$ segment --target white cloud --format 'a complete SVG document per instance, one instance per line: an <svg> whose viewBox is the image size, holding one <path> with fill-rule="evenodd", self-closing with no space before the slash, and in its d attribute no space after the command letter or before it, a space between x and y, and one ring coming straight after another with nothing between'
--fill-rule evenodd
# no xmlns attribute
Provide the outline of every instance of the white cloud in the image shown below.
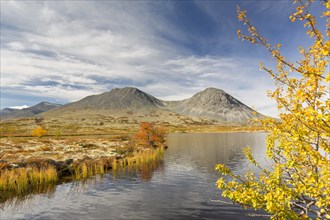
<svg viewBox="0 0 330 220"><path fill-rule="evenodd" d="M13 106L8 108L15 109L21 109L19 110L30 107L26 105L21 105L23 106Z"/></svg>
<svg viewBox="0 0 330 220"><path fill-rule="evenodd" d="M190 50L172 42L167 37L184 43L186 35L167 19L173 9L171 3L163 3L164 10L158 10L152 5L158 3L136 2L103 2L85 1L81 2L69 1L58 4L54 2L25 2L9 1L2 3L3 23L10 27L3 29L1 60L1 84L2 90L15 94L22 94L40 97L46 97L70 101L75 101L88 95L104 92L114 87L135 86L160 98L167 99L179 99L186 98L199 91L211 86L223 89L247 104L262 109L265 105L269 106L269 100L265 95L265 90L273 86L271 82L262 76L256 82L257 60L235 57L199 56L190 54ZM264 113L268 114L272 110L266 109ZM250 67L253 62L256 68Z"/></svg>
<svg viewBox="0 0 330 220"><path fill-rule="evenodd" d="M252 62L257 65L257 60L246 58L228 58L206 57L190 57L186 58L171 60L164 64L164 69L168 70L169 74L166 75L169 81L162 80L166 82L153 86L149 86L145 89L153 94L157 94L157 91L167 91L159 96L161 98L169 100L173 99L178 100L191 97L195 93L205 89L207 87L213 87L220 88L246 104L255 108L265 114L269 115L276 116L275 102L268 98L265 91L274 88L273 82L269 80L269 76L265 73L259 72L258 68L250 67ZM165 89L171 87L170 91ZM256 75L258 75L258 80L256 80Z"/></svg>

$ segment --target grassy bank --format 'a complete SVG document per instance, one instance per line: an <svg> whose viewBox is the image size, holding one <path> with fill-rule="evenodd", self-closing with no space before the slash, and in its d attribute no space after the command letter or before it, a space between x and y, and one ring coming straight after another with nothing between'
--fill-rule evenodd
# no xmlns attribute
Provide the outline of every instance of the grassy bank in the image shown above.
<svg viewBox="0 0 330 220"><path fill-rule="evenodd" d="M14 192L18 194L24 193L32 188L37 188L43 185L52 184L57 183L59 174L55 167L51 166L44 166L39 168L31 166L26 167L22 167L9 169L4 169L0 170L0 192Z"/></svg>
<svg viewBox="0 0 330 220"><path fill-rule="evenodd" d="M163 146L155 149L145 148L140 148L133 151L131 148L127 148L126 156L124 157L117 156L109 157L104 157L96 159L84 159L65 163L60 161L46 160L40 160L38 162L24 163L17 164L17 167L3 167L0 171L0 202L4 202L15 197L23 197L27 194L37 192L42 192L49 187L53 186L64 180L68 181L86 180L91 177L99 174L102 175L111 170L114 171L122 169L134 169L141 168L142 176L148 176L148 171L154 169L162 158L164 150Z"/></svg>

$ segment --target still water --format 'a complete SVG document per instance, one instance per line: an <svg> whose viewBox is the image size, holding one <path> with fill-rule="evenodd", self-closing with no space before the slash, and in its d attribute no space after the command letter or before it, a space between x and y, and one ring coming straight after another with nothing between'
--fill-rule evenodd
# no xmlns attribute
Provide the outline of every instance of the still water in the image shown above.
<svg viewBox="0 0 330 220"><path fill-rule="evenodd" d="M260 133L224 133L222 134L169 134L168 139L168 148L165 152L163 160L148 168L125 170L110 172L102 177L97 177L84 184L80 182L60 184L46 193L31 195L24 200L2 204L0 211L0 219L266 219L259 214L251 210L244 210L238 206L232 204L220 196L220 191L214 186L220 174L213 169L217 163L225 163L237 173L250 169L250 165L242 153L242 148L248 146L253 147L253 153L260 164L265 164L265 140L266 134Z"/></svg>

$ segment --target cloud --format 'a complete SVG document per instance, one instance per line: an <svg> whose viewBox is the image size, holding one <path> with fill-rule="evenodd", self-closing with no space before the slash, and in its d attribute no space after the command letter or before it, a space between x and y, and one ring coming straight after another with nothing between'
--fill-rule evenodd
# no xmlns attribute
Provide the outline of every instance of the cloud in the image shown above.
<svg viewBox="0 0 330 220"><path fill-rule="evenodd" d="M13 100L7 101L23 94L31 97L56 100L63 102L75 101L89 95L104 92L116 87L135 86L162 99L180 99L187 98L199 91L211 86L221 88L247 104L261 109L270 103L264 91L272 87L272 82L265 76L259 73L257 65L259 60L255 57L245 57L240 54L231 54L224 57L225 51L208 56L207 52L216 50L207 45L215 41L218 47L228 44L234 47L238 42L227 40L231 38L224 34L214 38L212 36L224 31L224 26L204 39L201 34L194 35L197 29L182 28L190 21L179 15L177 4L184 3L163 2L82 1L84 2L67 1L60 4L51 1L31 2L6 1L2 2L1 71L1 92L7 96L1 98L2 102L6 101L8 106ZM194 9L200 16L211 16L202 20L209 21L213 17L208 13ZM224 36L224 43L219 39ZM201 7L197 4L190 7ZM265 113L271 112L269 107Z"/></svg>
<svg viewBox="0 0 330 220"><path fill-rule="evenodd" d="M26 105L21 105L23 106L13 106L8 108L15 109L21 109L19 110L30 107Z"/></svg>
<svg viewBox="0 0 330 220"><path fill-rule="evenodd" d="M157 94L157 91L166 91L162 94L158 92L160 98L171 100L178 100L191 97L194 94L208 87L212 87L221 88L244 103L257 109L266 114L276 115L274 108L275 103L267 96L265 91L274 89L273 82L269 80L269 76L265 73L260 72L256 66L251 65L251 63L255 63L255 65L259 62L255 59L247 58L229 58L209 57L192 57L178 58L164 63L162 69L166 69L170 73L166 74L166 79L161 79L162 83L151 85L144 88L152 94ZM273 108L269 108L270 104ZM264 106L268 106L268 108L264 108ZM170 90L165 88L171 88Z"/></svg>

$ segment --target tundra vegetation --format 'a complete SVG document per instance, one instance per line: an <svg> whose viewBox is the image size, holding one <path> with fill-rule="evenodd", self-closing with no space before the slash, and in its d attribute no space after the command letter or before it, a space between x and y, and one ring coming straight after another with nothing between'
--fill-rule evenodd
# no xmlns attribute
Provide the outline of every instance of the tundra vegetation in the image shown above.
<svg viewBox="0 0 330 220"><path fill-rule="evenodd" d="M329 97L330 89L329 57L330 53L330 1L319 1L315 3L311 0L306 1L298 0L293 2L298 5L295 11L290 17L292 22L301 21L307 30L306 34L313 42L311 46L307 48L300 47L298 52L302 55L300 60L292 62L285 58L280 51L281 44L273 45L260 35L247 16L245 11L237 7L238 18L247 28L247 32L238 31L238 36L243 39L262 46L270 53L277 65L275 71L260 64L261 70L267 71L275 81L276 89L268 94L276 101L279 112L280 121L269 118L263 120L264 129L269 132L267 140L267 156L272 162L271 168L260 167L257 161L253 158L251 148L246 148L244 153L251 163L260 169L259 173L248 172L243 176L237 175L223 164L218 164L215 168L229 179L221 177L217 182L218 188L222 190L222 195L229 198L234 202L255 209L262 209L269 213L272 219L308 219L312 218L325 219L330 219L330 136L330 101ZM326 19L326 37L316 24L317 17L310 14L310 9L313 4L322 4L325 10L318 19Z"/></svg>
<svg viewBox="0 0 330 220"><path fill-rule="evenodd" d="M102 175L110 169L115 170L129 168L140 169L144 178L150 177L150 171L158 167L162 157L165 138L165 131L159 128L150 123L141 123L140 128L131 138L124 136L124 141L122 136L117 137L117 142L101 139L101 143L93 143L82 141L79 137L77 142L48 139L40 139L36 141L23 139L25 143L21 140L18 141L19 145L25 144L25 148L15 145L17 149L13 151L12 146L12 141L2 139L3 149L8 148L0 154L0 203L5 201L15 196L21 197L27 193L36 192L42 192L48 186L57 184L60 180L67 179L84 181L93 176L98 175ZM37 131L35 137L42 137L44 129L41 127L36 127ZM31 142L33 147L26 149ZM44 143L36 149L35 145L39 144ZM37 154L34 154L36 150Z"/></svg>

